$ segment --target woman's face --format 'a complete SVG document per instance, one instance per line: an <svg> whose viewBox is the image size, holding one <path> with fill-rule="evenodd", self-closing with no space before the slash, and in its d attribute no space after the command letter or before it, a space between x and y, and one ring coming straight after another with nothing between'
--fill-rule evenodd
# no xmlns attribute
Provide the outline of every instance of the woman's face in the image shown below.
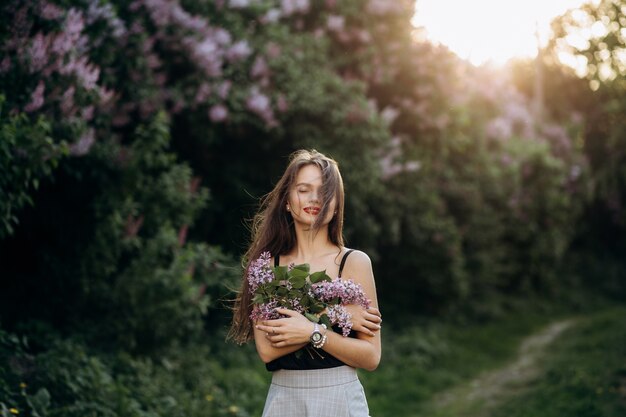
<svg viewBox="0 0 626 417"><path fill-rule="evenodd" d="M316 165L311 164L300 168L296 177L294 185L291 188L288 198L289 209L294 220L296 222L312 225L320 212L323 203L322 198L322 173L320 168ZM333 218L336 207L336 198L333 198L329 205L326 218L322 221L321 225L327 225Z"/></svg>

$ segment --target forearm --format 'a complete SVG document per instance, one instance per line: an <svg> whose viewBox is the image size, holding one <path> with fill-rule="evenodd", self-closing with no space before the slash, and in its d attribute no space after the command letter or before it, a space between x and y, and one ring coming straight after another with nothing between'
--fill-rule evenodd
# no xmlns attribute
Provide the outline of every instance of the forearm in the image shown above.
<svg viewBox="0 0 626 417"><path fill-rule="evenodd" d="M379 334L373 337L369 336L361 335L357 338L344 337L336 332L328 331L327 336L327 340L322 349L343 362L347 365L372 371L377 367L380 361L381 353L380 338Z"/></svg>
<svg viewBox="0 0 626 417"><path fill-rule="evenodd" d="M268 363L278 358L298 350L307 345L307 343L301 343L289 345L281 347L274 347L269 340L265 337L265 333L258 330L255 330L254 336L257 352L264 363Z"/></svg>

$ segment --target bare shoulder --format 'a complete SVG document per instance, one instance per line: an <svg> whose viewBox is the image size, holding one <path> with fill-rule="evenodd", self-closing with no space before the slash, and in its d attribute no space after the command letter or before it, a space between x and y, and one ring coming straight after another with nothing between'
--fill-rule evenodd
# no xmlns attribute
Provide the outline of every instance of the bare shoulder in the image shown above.
<svg viewBox="0 0 626 417"><path fill-rule="evenodd" d="M342 277L349 279L353 279L357 281L369 280L373 280L372 263L370 257L365 252L358 250L354 250L347 256Z"/></svg>
<svg viewBox="0 0 626 417"><path fill-rule="evenodd" d="M372 302L374 307L377 307L376 286L373 271L371 259L365 252L359 250L355 250L347 257L342 276L343 279L350 279L362 286L367 296Z"/></svg>
<svg viewBox="0 0 626 417"><path fill-rule="evenodd" d="M365 252L358 250L354 249L348 256L346 264L351 264L352 266L365 267L371 267L371 260L369 256Z"/></svg>

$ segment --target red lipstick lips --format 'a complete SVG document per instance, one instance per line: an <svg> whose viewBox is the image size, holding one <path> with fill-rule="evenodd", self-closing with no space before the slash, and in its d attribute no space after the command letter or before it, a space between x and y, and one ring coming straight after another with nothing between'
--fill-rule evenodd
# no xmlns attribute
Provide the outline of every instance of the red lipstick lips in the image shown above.
<svg viewBox="0 0 626 417"><path fill-rule="evenodd" d="M303 210L308 213L314 215L320 214L319 213L321 209L318 207L305 207Z"/></svg>

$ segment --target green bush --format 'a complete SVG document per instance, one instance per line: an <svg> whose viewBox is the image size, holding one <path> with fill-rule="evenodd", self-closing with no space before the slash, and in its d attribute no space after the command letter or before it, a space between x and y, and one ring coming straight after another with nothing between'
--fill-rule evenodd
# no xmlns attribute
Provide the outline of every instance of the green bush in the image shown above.
<svg viewBox="0 0 626 417"><path fill-rule="evenodd" d="M23 113L12 115L7 111L5 96L0 94L0 196L0 240L14 233L14 229L19 223L18 213L28 205L33 205L33 195L44 178L50 177L62 158L68 152L65 143L55 144L50 136L51 128L49 121L43 115L33 120Z"/></svg>

